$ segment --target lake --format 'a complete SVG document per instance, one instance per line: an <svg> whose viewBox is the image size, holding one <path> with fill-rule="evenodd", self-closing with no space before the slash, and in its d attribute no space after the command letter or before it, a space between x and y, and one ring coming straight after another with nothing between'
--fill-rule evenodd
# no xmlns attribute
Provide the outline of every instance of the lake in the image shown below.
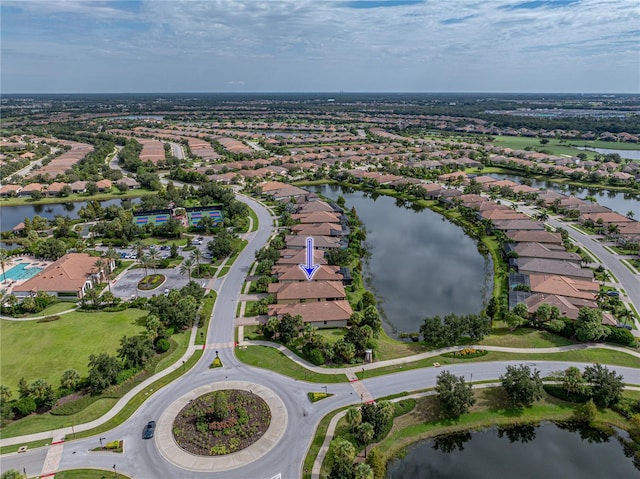
<svg viewBox="0 0 640 479"><path fill-rule="evenodd" d="M636 212L636 216L640 211L640 195L636 195L609 190L580 187L547 181L527 178L531 180L531 186L535 188L542 188L546 189L567 195L571 194L583 199L587 196L593 196L598 203L615 211L623 215L630 211ZM497 179L505 179L520 183L524 176L513 174L490 173L487 175Z"/></svg>
<svg viewBox="0 0 640 479"><path fill-rule="evenodd" d="M68 216L72 219L78 218L78 211L87 204L85 200L80 202L69 202L35 205L31 204L11 206L0 206L0 231L8 231L18 224L24 221L25 217L33 218L36 214L49 220L54 219L56 215ZM100 202L103 207L114 205L120 206L122 200L120 198ZM133 203L140 202L139 198L130 198Z"/></svg>
<svg viewBox="0 0 640 479"><path fill-rule="evenodd" d="M347 190L335 185L319 185L307 188L335 201L340 194L344 197L348 208L354 207L366 227L367 241L371 255L365 266L365 279L369 288L376 295L386 320L385 329L389 332L417 332L425 317L453 313L460 314L479 313L492 293L492 261L478 252L476 242L465 234L463 229L428 209L418 212L396 204L396 199L386 196L378 196L375 200L361 191Z"/></svg>
<svg viewBox="0 0 640 479"><path fill-rule="evenodd" d="M602 148L580 147L576 147L577 149L594 151L598 153L605 154L619 154L621 158L636 160L640 160L640 150L631 150L609 149Z"/></svg>
<svg viewBox="0 0 640 479"><path fill-rule="evenodd" d="M507 430L493 429L475 433L462 433L420 442L410 447L406 456L389 464L387 477L394 479L494 479L498 478L543 479L561 478L598 479L610 478L623 479L640 477L630 458L625 457L623 448L616 438L608 438L598 431L588 430L572 432L552 423L544 423L539 426L521 426Z"/></svg>

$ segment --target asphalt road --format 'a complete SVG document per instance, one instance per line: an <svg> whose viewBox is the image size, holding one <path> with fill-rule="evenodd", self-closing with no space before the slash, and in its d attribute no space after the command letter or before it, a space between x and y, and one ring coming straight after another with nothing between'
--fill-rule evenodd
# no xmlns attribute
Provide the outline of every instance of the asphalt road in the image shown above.
<svg viewBox="0 0 640 479"><path fill-rule="evenodd" d="M158 391L123 424L101 435L65 443L59 469L94 467L112 470L114 463L118 471L139 479L169 478L174 479L200 478L251 479L268 479L281 474L282 479L299 477L303 460L318 422L327 413L342 406L359 403L360 399L351 383L325 385L294 380L273 372L244 365L235 358L233 345L235 312L240 290L254 258L254 251L264 245L273 231L272 220L267 210L252 199L239 197L256 211L260 222L259 230L249 235L249 244L239 256L228 274L216 282L218 297L209 329L206 348L202 359L187 374ZM171 403L187 391L220 380L239 380L264 385L277 393L285 404L288 415L286 430L283 439L269 452L255 461L233 470L224 472L195 472L179 469L161 455L154 440L142 440L143 427L150 420L157 420ZM433 387L440 372L445 369L474 381L498 379L508 365L517 362L483 362L452 365L441 368L418 369L365 379L361 382L374 397L381 397L403 391ZM47 448L2 456L1 470L25 468L31 474L40 473ZM99 436L105 441L124 439L126 451L123 455L88 451L100 445ZM552 371L561 370L574 363L529 361L529 366L540 370L544 376ZM632 368L611 367L624 376L626 382L640 383L640 370ZM313 404L308 401L306 394L311 391L324 391L324 385L334 396ZM207 368L216 356L217 350L225 367L216 369ZM589 248L597 255L599 250Z"/></svg>

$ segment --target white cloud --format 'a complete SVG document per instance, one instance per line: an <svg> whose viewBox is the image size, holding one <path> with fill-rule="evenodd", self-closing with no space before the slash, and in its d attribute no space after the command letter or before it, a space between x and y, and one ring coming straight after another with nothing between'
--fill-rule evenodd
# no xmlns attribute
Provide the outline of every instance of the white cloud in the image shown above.
<svg viewBox="0 0 640 479"><path fill-rule="evenodd" d="M611 76L624 78L618 83L625 89L638 90L640 64L638 57L640 6L637 2L588 0L562 6L543 6L536 8L511 8L524 2L516 0L473 1L469 0L432 1L382 8L350 8L347 2L311 0L253 0L175 1L146 1L139 4L58 1L40 2L2 2L3 11L7 6L38 22L2 29L2 50L14 52L2 61L25 65L39 54L82 59L89 63L103 62L116 70L120 64L147 74L147 80L160 83L175 73L172 85L180 82L174 70L183 72L184 90L237 88L227 78L243 78L257 90L441 90L460 89L469 91L522 90L607 91ZM65 27L44 24L43 18L50 17L66 20ZM131 77L131 89L144 86ZM3 85L12 84L3 71ZM558 71L574 72L570 75L558 75ZM606 65L608 72L596 73Z"/></svg>

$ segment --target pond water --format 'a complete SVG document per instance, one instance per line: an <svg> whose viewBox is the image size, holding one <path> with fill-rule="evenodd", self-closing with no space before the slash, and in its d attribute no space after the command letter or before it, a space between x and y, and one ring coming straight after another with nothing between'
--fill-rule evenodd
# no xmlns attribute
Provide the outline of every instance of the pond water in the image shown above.
<svg viewBox="0 0 640 479"><path fill-rule="evenodd" d="M605 154L615 154L615 153L619 154L621 158L636 160L640 160L640 150L632 150L610 149L602 148L580 147L576 147L577 149L594 151L598 153Z"/></svg>
<svg viewBox="0 0 640 479"><path fill-rule="evenodd" d="M8 231L18 224L24 221L25 217L33 218L36 214L48 220L53 219L58 215L68 216L72 219L78 218L78 211L87 204L86 200L79 202L70 202L34 205L30 204L25 205L7 206L0 206L0 216L1 220L0 227L0 231ZM120 206L122 199L113 199L100 202L103 207L114 205ZM140 202L139 198L130 198L133 203Z"/></svg>
<svg viewBox="0 0 640 479"><path fill-rule="evenodd" d="M531 186L535 188L542 188L568 195L571 194L583 199L587 196L591 196L595 198L598 203L615 211L623 215L630 211L634 211L636 215L640 214L640 194L636 195L628 193L624 193L615 191L580 187L547 181L543 181L527 178L531 180ZM490 173L487 175L497 179L505 179L520 183L525 177L513 174Z"/></svg>
<svg viewBox="0 0 640 479"><path fill-rule="evenodd" d="M410 447L406 456L389 464L387 477L394 479L492 479L503 478L536 479L563 478L598 479L610 478L627 479L640 477L630 458L625 457L623 448L616 438L610 438L596 430L580 430L573 432L552 423L544 423L539 426L522 426L503 430L495 429L474 433L461 433L420 442Z"/></svg>
<svg viewBox="0 0 640 479"><path fill-rule="evenodd" d="M369 287L378 299L386 320L385 329L389 332L417 332L425 317L434 315L479 313L492 291L492 266L490 258L484 257L478 252L476 242L466 235L460 227L449 222L442 216L427 209L418 212L398 204L395 199L387 196L378 196L375 200L361 191L348 190L335 185L321 185L307 188L334 200L340 195L344 197L348 208L354 207L366 228L367 240L371 256L365 266L365 273Z"/></svg>

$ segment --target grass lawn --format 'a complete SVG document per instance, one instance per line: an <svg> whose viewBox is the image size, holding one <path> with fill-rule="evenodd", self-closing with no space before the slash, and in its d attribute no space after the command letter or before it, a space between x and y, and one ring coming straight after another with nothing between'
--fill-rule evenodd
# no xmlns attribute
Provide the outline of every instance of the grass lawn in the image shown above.
<svg viewBox="0 0 640 479"><path fill-rule="evenodd" d="M40 312L27 315L22 317L26 318L30 318L46 316L55 315L67 311L71 310L78 305L74 302L70 302L62 301L49 306Z"/></svg>
<svg viewBox="0 0 640 479"><path fill-rule="evenodd" d="M246 303L244 315L246 317L251 317L256 316L259 314L256 310L256 306L258 303L258 301L247 301L244 303Z"/></svg>
<svg viewBox="0 0 640 479"><path fill-rule="evenodd" d="M129 479L129 477L119 473L116 476L113 470L87 469L75 469L71 470L56 472L55 477L58 479Z"/></svg>
<svg viewBox="0 0 640 479"><path fill-rule="evenodd" d="M89 200L106 201L106 200L132 198L140 197L151 194L157 194L157 191L140 189L130 190L125 192L113 193L100 193L92 196L85 194L72 194L66 197L51 197L34 200L30 198L2 198L0 201L0 206L33 205L39 205L59 203L78 202L84 202Z"/></svg>
<svg viewBox="0 0 640 479"><path fill-rule="evenodd" d="M250 208L249 209L249 215L252 219L252 223L251 227L249 231L252 232L257 231L259 226L259 221L257 216L254 210Z"/></svg>
<svg viewBox="0 0 640 479"><path fill-rule="evenodd" d="M494 329L491 334L482 341L478 343L479 345L498 346L522 348L546 348L570 345L575 343L567 338L545 331L522 327L512 331L505 329Z"/></svg>
<svg viewBox="0 0 640 479"><path fill-rule="evenodd" d="M139 333L143 329L134 322L148 312L138 309L128 309L121 312L108 313L104 312L74 312L60 316L60 320L44 323L33 321L11 321L1 320L0 325L0 360L2 367L0 374L0 384L6 385L16 394L18 381L23 376L29 384L39 378L43 378L55 387L59 387L59 380L63 372L68 369L75 369L84 377L88 371L87 364L89 355L104 352L115 354L123 335L131 336Z"/></svg>
<svg viewBox="0 0 640 479"><path fill-rule="evenodd" d="M242 348L236 348L236 355L240 361L250 365L266 369L300 380L305 380L311 382L330 383L347 382L348 380L344 374L323 374L312 372L292 361L277 349L265 346L249 346Z"/></svg>
<svg viewBox="0 0 640 479"><path fill-rule="evenodd" d="M206 342L206 338L208 330L209 323L215 303L217 297L217 293L212 289L205 298L202 305L200 312L201 317L204 318L203 326L198 328L196 335L195 342L196 345L204 344Z"/></svg>
<svg viewBox="0 0 640 479"><path fill-rule="evenodd" d="M428 367L432 367L435 362L443 366L450 364L458 364L462 362L477 362L510 360L545 361L562 361L606 364L640 368L640 359L622 352L603 349L589 349L556 353L525 354L489 351L486 355L469 360L454 358L450 358L440 355L400 365L387 366L375 369L367 370L364 374L360 371L355 374L361 379L414 369Z"/></svg>
<svg viewBox="0 0 640 479"><path fill-rule="evenodd" d="M174 238L169 239L167 238L162 238L150 237L142 240L143 245L166 245L171 246L174 242L178 246L186 246L187 242L187 238L182 238L178 239Z"/></svg>

